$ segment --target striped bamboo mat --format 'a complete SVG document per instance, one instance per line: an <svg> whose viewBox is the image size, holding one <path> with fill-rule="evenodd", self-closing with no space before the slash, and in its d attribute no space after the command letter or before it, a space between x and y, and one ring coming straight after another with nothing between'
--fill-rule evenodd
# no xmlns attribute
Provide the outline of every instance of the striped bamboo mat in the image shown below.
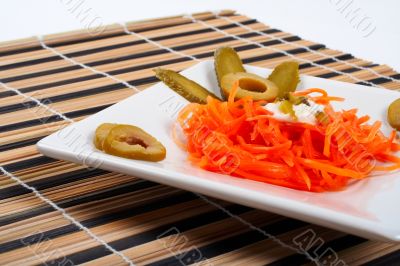
<svg viewBox="0 0 400 266"><path fill-rule="evenodd" d="M54 132L71 120L78 121L156 83L151 69L161 65L179 71L195 64L199 60L211 58L214 50L223 45L234 46L246 63L264 67L273 67L282 61L294 58L300 62L301 73L331 79L400 90L400 75L387 66L375 64L300 38L265 25L254 19L227 10L217 15L210 12L130 23L124 31L122 25L110 25L99 35L93 36L84 31L51 35L40 41L36 38L0 43L0 163L3 173L0 177L0 264L17 265L31 265L38 264L61 265L85 264L90 265L176 265L185 264L208 265L291 265L319 263L323 265L384 265L400 263L400 245L368 240L281 216L218 200L201 198L191 193L129 176L97 169L91 170L78 165L45 157L38 153L34 144L41 138Z"/></svg>

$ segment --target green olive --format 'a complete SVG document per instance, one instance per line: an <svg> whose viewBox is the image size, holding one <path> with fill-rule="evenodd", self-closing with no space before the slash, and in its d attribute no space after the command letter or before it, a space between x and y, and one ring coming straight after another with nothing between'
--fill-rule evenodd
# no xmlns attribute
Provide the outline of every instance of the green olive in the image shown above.
<svg viewBox="0 0 400 266"><path fill-rule="evenodd" d="M103 150L103 143L109 133L112 128L116 126L116 124L110 123L104 123L97 127L97 128L95 132L94 143L95 147L100 150Z"/></svg>
<svg viewBox="0 0 400 266"><path fill-rule="evenodd" d="M294 61L286 61L276 66L272 73L269 75L268 80L274 82L279 89L278 98L284 97L286 93L292 92L296 90L297 85L300 81L299 76L299 64Z"/></svg>
<svg viewBox="0 0 400 266"><path fill-rule="evenodd" d="M241 60L238 54L233 48L229 47L221 47L216 50L214 54L214 66L218 82L221 92L221 93L224 98L223 89L221 83L223 77L228 74L233 73L247 72L244 68Z"/></svg>
<svg viewBox="0 0 400 266"><path fill-rule="evenodd" d="M388 109L387 116L388 121L391 126L397 130L400 130L400 98L391 103Z"/></svg>
<svg viewBox="0 0 400 266"><path fill-rule="evenodd" d="M140 160L153 161L158 161L163 160L166 156L166 150L164 146L156 139L152 136L143 130L138 127L130 125L116 125L111 128L104 141L102 146L104 151L109 154L121 157Z"/></svg>
<svg viewBox="0 0 400 266"><path fill-rule="evenodd" d="M278 93L278 89L274 83L263 78L257 75L249 73L231 73L224 76L221 81L221 85L223 93L227 98L231 90L236 82L240 85L235 98L238 99L248 96L250 96L255 100L260 100L273 101L276 97Z"/></svg>
<svg viewBox="0 0 400 266"><path fill-rule="evenodd" d="M197 83L172 70L158 68L154 70L157 78L159 79L171 89L186 99L190 102L193 102L203 104L207 103L207 97L210 96L214 98L218 99L218 97Z"/></svg>

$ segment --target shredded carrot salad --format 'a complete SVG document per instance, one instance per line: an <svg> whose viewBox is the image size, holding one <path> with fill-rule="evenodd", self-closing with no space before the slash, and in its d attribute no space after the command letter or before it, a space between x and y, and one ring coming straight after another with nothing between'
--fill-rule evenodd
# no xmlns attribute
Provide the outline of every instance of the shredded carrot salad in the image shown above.
<svg viewBox="0 0 400 266"><path fill-rule="evenodd" d="M341 111L334 111L329 101L339 101L343 98L329 96L324 90L315 88L292 93L297 96L305 96L313 102L324 105L324 112L317 114L318 121L317 125L295 122L287 122L274 119L271 112L262 107L267 103L263 101L254 101L249 97L234 101L239 84L235 84L227 101L222 101L209 97L204 105L192 103L185 107L178 116L178 121L187 139L186 147L191 161L200 167L207 170L295 189L318 192L339 190L345 188L351 179L362 179L368 176L373 170L388 171L400 169L400 159L392 154L400 150L400 146L395 140L396 133L394 130L388 138L380 130L381 122L376 122L371 125L366 123L370 118L366 116L358 117L356 109ZM391 162L390 166L377 166L375 162Z"/></svg>

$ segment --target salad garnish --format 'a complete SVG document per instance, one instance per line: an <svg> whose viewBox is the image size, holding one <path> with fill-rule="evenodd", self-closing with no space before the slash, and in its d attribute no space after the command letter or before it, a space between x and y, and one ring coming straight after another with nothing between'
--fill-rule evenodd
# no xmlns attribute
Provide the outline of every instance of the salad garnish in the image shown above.
<svg viewBox="0 0 400 266"><path fill-rule="evenodd" d="M335 111L329 102L343 100L342 98L329 96L324 90L316 88L292 93L291 98L306 97L301 101L313 102L324 107L322 113L319 109L315 114L317 120L316 124L283 121L275 118L273 113L265 108L266 101L255 101L250 96L235 100L240 85L236 82L229 95L228 101L222 101L208 96L206 104L191 103L186 106L179 115L178 121L187 139L186 147L190 160L201 168L211 171L300 190L319 192L340 190L346 187L351 180L364 179L374 170L386 171L400 168L400 159L392 154L400 150L400 146L395 140L395 131L387 138L380 130L381 122L377 121L371 125L367 124L369 116L357 116L357 109ZM376 166L376 161L394 163L389 166Z"/></svg>

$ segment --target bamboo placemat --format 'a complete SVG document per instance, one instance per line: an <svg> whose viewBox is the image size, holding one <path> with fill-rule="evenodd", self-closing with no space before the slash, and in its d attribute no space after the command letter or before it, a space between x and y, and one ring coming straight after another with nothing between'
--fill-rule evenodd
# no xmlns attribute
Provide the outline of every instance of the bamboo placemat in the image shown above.
<svg viewBox="0 0 400 266"><path fill-rule="evenodd" d="M46 36L42 39L30 38L0 44L0 163L3 174L0 178L0 264L17 265L49 264L70 265L84 263L88 265L178 265L182 264L213 265L291 265L319 263L323 265L379 265L398 264L400 257L400 245L373 241L277 215L214 199L203 198L188 192L129 176L97 169L91 170L79 165L42 156L34 147L37 141L72 121L78 121L156 83L151 69L161 65L179 71L194 65L196 61L211 58L215 48L224 45L234 46L246 63L270 68L285 60L296 59L301 63L301 73L320 77L393 89L400 89L400 75L387 66L369 62L265 25L254 19L227 10L217 15L209 12L129 23L125 29L120 25L108 25L101 34L94 36L85 31L79 31Z"/></svg>

